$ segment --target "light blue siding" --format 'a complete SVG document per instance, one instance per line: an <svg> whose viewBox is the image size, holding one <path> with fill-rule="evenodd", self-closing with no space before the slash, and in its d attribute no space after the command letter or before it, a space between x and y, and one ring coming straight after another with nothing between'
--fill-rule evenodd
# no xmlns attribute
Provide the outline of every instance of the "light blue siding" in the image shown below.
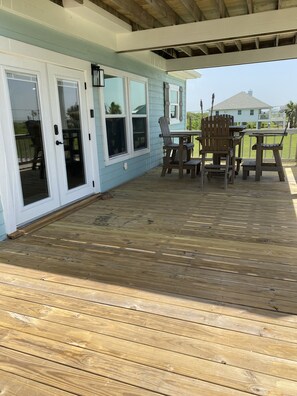
<svg viewBox="0 0 297 396"><path fill-rule="evenodd" d="M134 178L142 174L148 170L159 165L162 160L162 141L159 136L160 131L159 129L158 118L164 114L164 101L163 86L164 82L176 84L183 87L184 105L185 103L185 82L171 77L162 71L145 64L132 59L124 54L117 54L112 51L95 44L75 38L73 38L38 24L29 22L9 13L0 10L0 34L4 36L77 58L139 75L148 79L149 107L150 152L127 160L128 166L127 170L123 170L123 161L118 163L106 166L104 159L102 129L101 131L102 120L100 120L100 103L98 95L98 88L94 88L94 93L96 133L98 148L98 156L101 187L101 191L103 192ZM185 105L183 110L184 114L182 123L174 125L173 129L181 129L185 127Z"/></svg>

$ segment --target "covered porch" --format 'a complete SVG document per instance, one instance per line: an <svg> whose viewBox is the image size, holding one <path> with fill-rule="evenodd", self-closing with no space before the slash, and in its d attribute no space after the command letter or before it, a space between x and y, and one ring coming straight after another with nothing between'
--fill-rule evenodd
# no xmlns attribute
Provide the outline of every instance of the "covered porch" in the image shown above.
<svg viewBox="0 0 297 396"><path fill-rule="evenodd" d="M180 180L176 173L160 178L160 167L115 189L84 208L20 238L2 243L0 252L1 356L0 381L3 394L24 395L161 395L184 396L297 395L297 221L297 166L290 164L285 166L286 182L280 183L276 173L268 173L257 183L253 177L243 181L240 173L233 185L224 190L222 181L213 179L201 192L199 178L191 179L189 175Z"/></svg>

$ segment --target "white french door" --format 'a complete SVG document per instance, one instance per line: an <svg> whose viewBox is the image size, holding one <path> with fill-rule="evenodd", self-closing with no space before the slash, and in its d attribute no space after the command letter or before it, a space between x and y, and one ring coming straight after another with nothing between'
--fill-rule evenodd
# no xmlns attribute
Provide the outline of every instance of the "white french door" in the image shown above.
<svg viewBox="0 0 297 396"><path fill-rule="evenodd" d="M48 70L51 106L53 123L54 144L56 152L56 163L58 175L57 179L61 205L64 205L92 193L93 189L92 180L90 145L87 112L87 108L84 85L85 81L83 72L75 70L49 65Z"/></svg>
<svg viewBox="0 0 297 396"><path fill-rule="evenodd" d="M17 58L3 55L2 60L0 88L3 94L3 104L0 109L1 119L1 127L5 148L8 175L12 200L11 211L15 217L15 224L20 225L31 221L62 206L91 194L93 190L92 182L93 178L90 148L86 98L84 86L84 75L82 71L48 65L42 62Z"/></svg>

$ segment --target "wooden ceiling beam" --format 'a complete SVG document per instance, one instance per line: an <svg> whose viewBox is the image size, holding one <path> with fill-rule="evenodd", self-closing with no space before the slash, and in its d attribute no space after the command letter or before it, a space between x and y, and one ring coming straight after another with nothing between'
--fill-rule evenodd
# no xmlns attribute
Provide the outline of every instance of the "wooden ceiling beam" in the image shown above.
<svg viewBox="0 0 297 396"><path fill-rule="evenodd" d="M225 18L185 24L160 28L133 32L123 33L117 35L117 52L128 52L186 46L206 44L212 42L219 42L239 40L243 38L253 38L251 37L294 31L296 30L297 11L297 7L273 11L266 11L264 19L264 13L256 13L248 15L243 15L230 18Z"/></svg>
<svg viewBox="0 0 297 396"><path fill-rule="evenodd" d="M293 44L289 45L269 48L263 48L236 52L216 54L205 56L198 56L182 58L171 60L166 60L165 65L166 71L170 72L182 70L190 70L207 68L212 67L230 66L255 63L269 61L292 59L297 59L297 45Z"/></svg>

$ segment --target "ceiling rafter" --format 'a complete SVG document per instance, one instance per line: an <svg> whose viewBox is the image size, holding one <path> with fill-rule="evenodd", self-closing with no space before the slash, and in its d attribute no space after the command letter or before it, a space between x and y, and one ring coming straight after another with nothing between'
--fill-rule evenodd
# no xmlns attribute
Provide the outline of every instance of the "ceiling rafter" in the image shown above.
<svg viewBox="0 0 297 396"><path fill-rule="evenodd" d="M247 8L249 14L253 14L254 10L253 4L253 0L246 0Z"/></svg>
<svg viewBox="0 0 297 396"><path fill-rule="evenodd" d="M185 21L163 0L144 0L144 2L148 9L153 11L161 17L163 19L164 17L167 21L166 25L174 25L182 23L186 22Z"/></svg>
<svg viewBox="0 0 297 396"><path fill-rule="evenodd" d="M207 46L208 45L198 45L198 48L206 55L210 54L209 53L209 50Z"/></svg>
<svg viewBox="0 0 297 396"><path fill-rule="evenodd" d="M147 29L160 27L163 25L159 21L146 12L142 7L133 0L131 0L124 2L121 0L102 0L106 5L110 6L112 5L117 11L122 13L131 20L134 24L139 25Z"/></svg>
<svg viewBox="0 0 297 396"><path fill-rule="evenodd" d="M191 47L187 46L188 47L178 47L178 49L182 52L183 52L188 56L190 57L193 56L193 51Z"/></svg>
<svg viewBox="0 0 297 396"><path fill-rule="evenodd" d="M220 18L224 18L229 17L229 13L225 4L224 0L216 0L216 2L219 12Z"/></svg>
<svg viewBox="0 0 297 396"><path fill-rule="evenodd" d="M119 0L47 0L67 8L67 14L79 16L99 27L106 22L107 31L109 21L122 27L115 31L111 43L111 49L120 53L126 52L151 51L168 60L178 60L185 61L190 58L206 58L234 54L242 60L248 52L277 49L285 46L287 51L295 51L297 56L297 0L237 0L213 0L208 2L199 0L131 0L127 1ZM92 41L97 39L93 36Z"/></svg>
<svg viewBox="0 0 297 396"><path fill-rule="evenodd" d="M221 42L217 42L216 45L217 49L218 48L221 53L225 53L225 45Z"/></svg>
<svg viewBox="0 0 297 396"><path fill-rule="evenodd" d="M203 13L194 0L180 0L180 2L187 10L193 17L196 22L202 21L206 19Z"/></svg>
<svg viewBox="0 0 297 396"><path fill-rule="evenodd" d="M235 40L235 44L238 50L238 51L242 51L242 44L240 40Z"/></svg>

